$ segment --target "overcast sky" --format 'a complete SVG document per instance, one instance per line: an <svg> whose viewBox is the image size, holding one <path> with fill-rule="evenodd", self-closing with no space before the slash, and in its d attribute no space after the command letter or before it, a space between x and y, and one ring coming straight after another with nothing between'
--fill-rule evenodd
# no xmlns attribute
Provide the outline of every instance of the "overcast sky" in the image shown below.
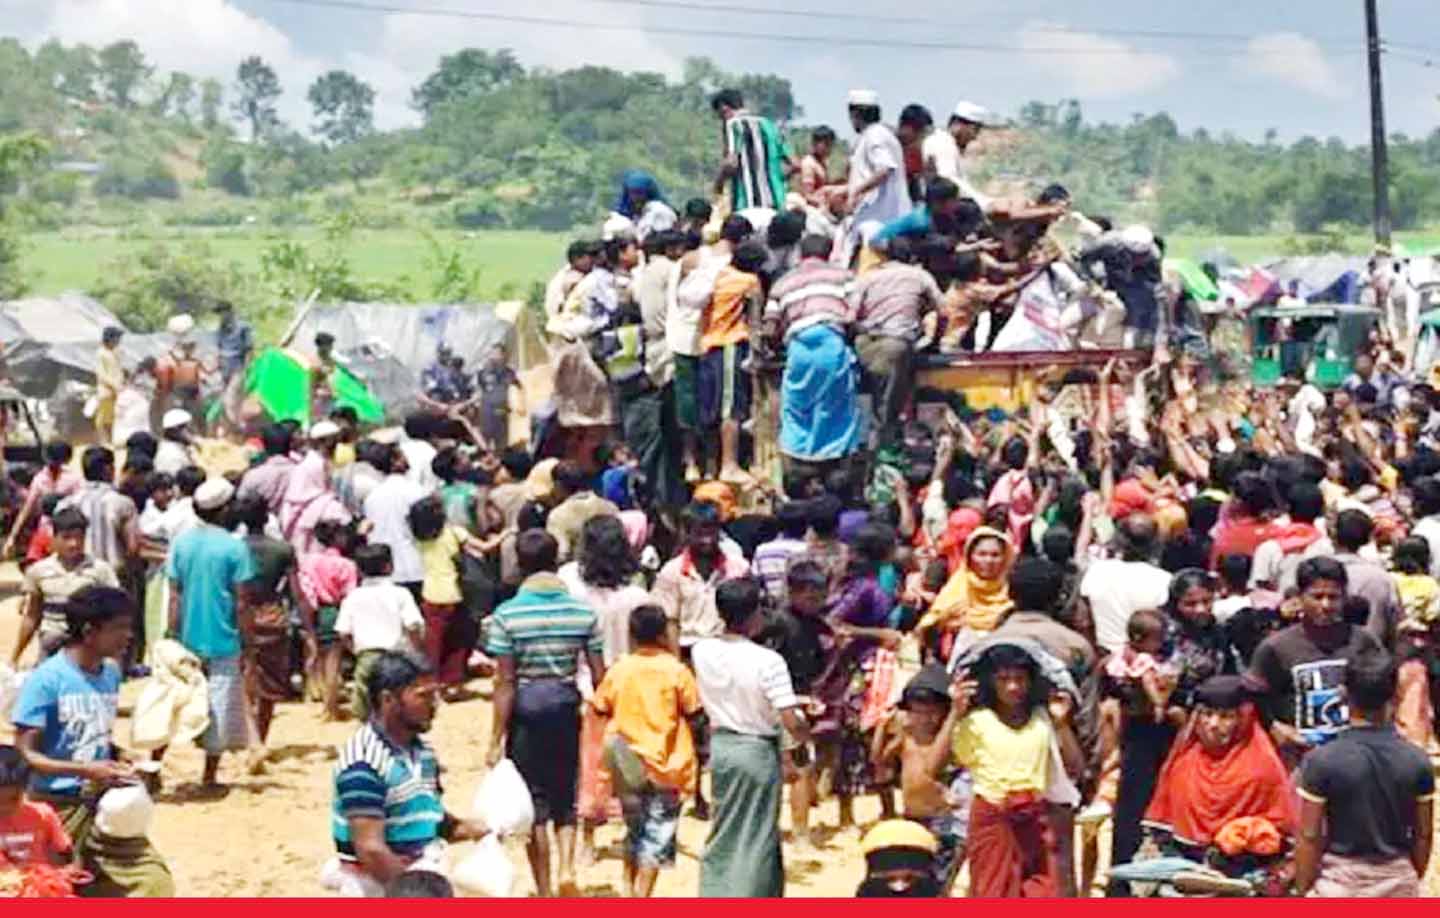
<svg viewBox="0 0 1440 918"><path fill-rule="evenodd" d="M790 78L809 121L842 125L845 90L862 86L880 91L890 118L901 105L917 100L939 114L964 97L1011 115L1028 99L1080 98L1088 119L1127 120L1133 112L1169 111L1186 131L1201 126L1257 139L1273 127L1287 140L1307 134L1359 142L1369 138L1362 0L1219 0L1186 4L1161 0L923 0L886 4L853 0L680 0L687 8L706 4L799 11L829 9L833 19L667 8L668 0L552 0L524 3L495 0L357 0L391 7L441 9L567 21L579 27L334 9L277 0L0 0L0 34L18 36L33 46L48 37L97 45L133 37L156 65L231 81L240 58L256 52L276 67L286 91L281 114L296 125L309 124L304 88L318 74L335 66L353 70L377 89L377 122L384 127L415 123L408 91L431 71L440 56L467 46L514 49L525 64L562 68L590 64L677 74L686 56L708 55L727 70L773 72ZM1388 129L1416 135L1440 128L1440 1L1380 0L1382 36L1407 47L1385 60ZM823 38L984 46L995 50L845 46ZM732 34L816 36L804 41L764 41ZM660 34L666 28L733 33L725 36ZM886 8L911 21L883 21L876 18ZM1174 38L1132 33L1158 31L1192 35Z"/></svg>

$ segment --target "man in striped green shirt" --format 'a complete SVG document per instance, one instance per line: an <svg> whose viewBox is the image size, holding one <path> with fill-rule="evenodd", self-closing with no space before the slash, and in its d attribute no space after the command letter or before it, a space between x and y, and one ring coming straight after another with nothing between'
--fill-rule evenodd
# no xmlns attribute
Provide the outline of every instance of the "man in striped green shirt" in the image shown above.
<svg viewBox="0 0 1440 918"><path fill-rule="evenodd" d="M527 850L539 897L551 896L549 823L554 822L558 882L560 895L578 895L574 879L576 796L580 750L580 695L575 681L580 653L584 653L595 684L604 676L603 643L594 612L584 603L573 599L555 573L559 545L549 533L536 529L521 533L516 542L517 562L525 579L515 597L497 608L489 621L486 651L497 663L492 740L487 761L493 766L507 753L531 791L535 810L535 823Z"/></svg>
<svg viewBox="0 0 1440 918"><path fill-rule="evenodd" d="M745 109L743 97L737 89L724 89L711 99L711 107L722 122L724 134L725 160L716 182L715 191L719 195L729 183L731 213L753 208L767 208L777 211L784 210L788 176L798 172L800 167L779 130L771 119L753 114Z"/></svg>

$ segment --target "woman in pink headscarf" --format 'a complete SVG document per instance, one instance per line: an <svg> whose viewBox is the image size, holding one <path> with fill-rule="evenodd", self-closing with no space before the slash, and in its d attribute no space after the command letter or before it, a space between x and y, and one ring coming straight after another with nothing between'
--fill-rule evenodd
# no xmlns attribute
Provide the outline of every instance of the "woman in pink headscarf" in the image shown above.
<svg viewBox="0 0 1440 918"><path fill-rule="evenodd" d="M1016 435L1004 445L1001 455L1008 469L994 485L988 497L987 507L1004 505L1008 512L1008 532L1013 546L1022 547L1028 539L1029 529L1034 520L1036 503L1035 490L1026 468L1031 450L1028 441Z"/></svg>
<svg viewBox="0 0 1440 918"><path fill-rule="evenodd" d="M350 523L352 516L332 489L328 457L333 451L340 434L338 426L327 420L313 426L311 433L311 449L291 473L280 505L279 518L282 533L300 558L319 549L313 538L314 529L322 521Z"/></svg>

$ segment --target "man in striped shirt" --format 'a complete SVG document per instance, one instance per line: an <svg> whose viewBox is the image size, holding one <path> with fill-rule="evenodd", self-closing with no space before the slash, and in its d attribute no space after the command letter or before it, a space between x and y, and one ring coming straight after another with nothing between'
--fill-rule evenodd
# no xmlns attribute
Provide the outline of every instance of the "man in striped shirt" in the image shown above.
<svg viewBox="0 0 1440 918"><path fill-rule="evenodd" d="M731 212L737 213L748 208L761 207L779 211L784 209L788 176L799 171L799 166L779 130L771 119L752 114L745 109L742 93L734 89L724 89L711 99L712 109L723 123L725 159L715 184L715 194L721 194L729 183Z"/></svg>
<svg viewBox="0 0 1440 918"><path fill-rule="evenodd" d="M914 347L921 334L921 322L924 314L939 308L944 297L932 275L917 264L916 252L907 236L896 236L886 244L886 261L879 267L858 277L854 291L857 333L854 348L871 382L881 445L894 444L901 435L901 415L909 401L914 378Z"/></svg>
<svg viewBox="0 0 1440 918"><path fill-rule="evenodd" d="M340 885L342 894L373 897L383 896L385 886L414 864L437 838L453 841L479 840L487 830L477 822L459 820L446 812L442 803L438 761L431 747L420 737L430 729L436 708L436 684L424 666L403 655L387 651L380 653L364 685L373 717L343 746L335 771L332 817L333 835L345 873Z"/></svg>
<svg viewBox="0 0 1440 918"><path fill-rule="evenodd" d="M540 529L522 532L516 540L517 563L525 578L516 596L496 609L490 620L486 651L497 663L492 740L487 760L492 767L507 753L531 791L536 818L527 850L539 897L551 896L549 822L554 824L560 895L575 895L576 794L580 751L580 696L576 683L579 656L583 652L596 685L604 678L603 643L594 612L587 605L572 598L555 572L559 546L554 537Z"/></svg>

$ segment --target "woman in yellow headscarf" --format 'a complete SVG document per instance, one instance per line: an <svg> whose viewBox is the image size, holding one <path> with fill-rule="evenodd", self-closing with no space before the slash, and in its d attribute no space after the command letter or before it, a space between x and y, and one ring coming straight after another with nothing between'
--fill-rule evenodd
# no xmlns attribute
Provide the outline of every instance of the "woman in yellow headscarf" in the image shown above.
<svg viewBox="0 0 1440 918"><path fill-rule="evenodd" d="M979 632L990 632L998 626L1002 617L1014 606L1009 595L1008 575L1015 559L1015 551L1008 536L993 527L981 526L970 535L965 544L963 562L937 596L930 610L917 625L916 630L923 646L929 645L930 632L938 631L941 657L947 659L956 634L963 629Z"/></svg>

